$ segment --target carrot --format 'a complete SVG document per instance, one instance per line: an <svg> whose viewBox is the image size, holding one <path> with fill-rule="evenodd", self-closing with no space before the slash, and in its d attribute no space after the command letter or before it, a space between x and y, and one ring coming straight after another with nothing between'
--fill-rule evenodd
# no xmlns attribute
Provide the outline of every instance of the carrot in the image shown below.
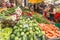
<svg viewBox="0 0 60 40"><path fill-rule="evenodd" d="M54 30L58 30L59 29L55 26L51 24L50 23L50 28Z"/></svg>
<svg viewBox="0 0 60 40"><path fill-rule="evenodd" d="M50 34L46 34L47 38L56 38L56 35Z"/></svg>
<svg viewBox="0 0 60 40"><path fill-rule="evenodd" d="M47 38L55 38L57 37L51 34L46 34Z"/></svg>
<svg viewBox="0 0 60 40"><path fill-rule="evenodd" d="M56 35L60 37L60 31L56 31Z"/></svg>
<svg viewBox="0 0 60 40"><path fill-rule="evenodd" d="M40 28L44 31L45 31L45 33L46 37L51 38L53 38L60 37L60 31L58 31L59 29L55 26L51 24L45 24L41 23L43 24L39 24Z"/></svg>

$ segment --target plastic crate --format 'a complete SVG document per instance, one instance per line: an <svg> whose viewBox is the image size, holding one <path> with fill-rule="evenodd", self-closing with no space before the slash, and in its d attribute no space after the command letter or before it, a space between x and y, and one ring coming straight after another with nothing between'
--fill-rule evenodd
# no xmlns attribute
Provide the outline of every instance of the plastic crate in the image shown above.
<svg viewBox="0 0 60 40"><path fill-rule="evenodd" d="M59 29L60 28L60 24L59 23L55 23L55 27L56 25Z"/></svg>

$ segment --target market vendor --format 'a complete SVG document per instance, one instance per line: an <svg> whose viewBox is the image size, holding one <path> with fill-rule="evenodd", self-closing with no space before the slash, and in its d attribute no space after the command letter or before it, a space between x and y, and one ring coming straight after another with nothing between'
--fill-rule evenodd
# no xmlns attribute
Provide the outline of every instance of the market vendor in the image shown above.
<svg viewBox="0 0 60 40"><path fill-rule="evenodd" d="M30 5L30 6L29 8L32 13L34 10L34 5Z"/></svg>

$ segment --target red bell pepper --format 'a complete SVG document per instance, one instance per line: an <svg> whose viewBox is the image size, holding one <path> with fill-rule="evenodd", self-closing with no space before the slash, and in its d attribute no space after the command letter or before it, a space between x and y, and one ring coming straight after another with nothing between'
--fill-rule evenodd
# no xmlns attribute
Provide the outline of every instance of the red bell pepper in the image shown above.
<svg viewBox="0 0 60 40"><path fill-rule="evenodd" d="M22 12L22 16L24 16L24 12Z"/></svg>
<svg viewBox="0 0 60 40"><path fill-rule="evenodd" d="M27 13L27 16L31 17L33 15L31 13Z"/></svg>

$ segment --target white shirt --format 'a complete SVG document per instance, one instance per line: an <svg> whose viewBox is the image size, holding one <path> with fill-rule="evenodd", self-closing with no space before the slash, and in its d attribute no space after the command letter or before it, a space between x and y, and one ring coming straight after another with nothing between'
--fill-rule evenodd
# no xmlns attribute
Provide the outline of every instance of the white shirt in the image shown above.
<svg viewBox="0 0 60 40"><path fill-rule="evenodd" d="M53 12L54 15L57 11L54 7Z"/></svg>

